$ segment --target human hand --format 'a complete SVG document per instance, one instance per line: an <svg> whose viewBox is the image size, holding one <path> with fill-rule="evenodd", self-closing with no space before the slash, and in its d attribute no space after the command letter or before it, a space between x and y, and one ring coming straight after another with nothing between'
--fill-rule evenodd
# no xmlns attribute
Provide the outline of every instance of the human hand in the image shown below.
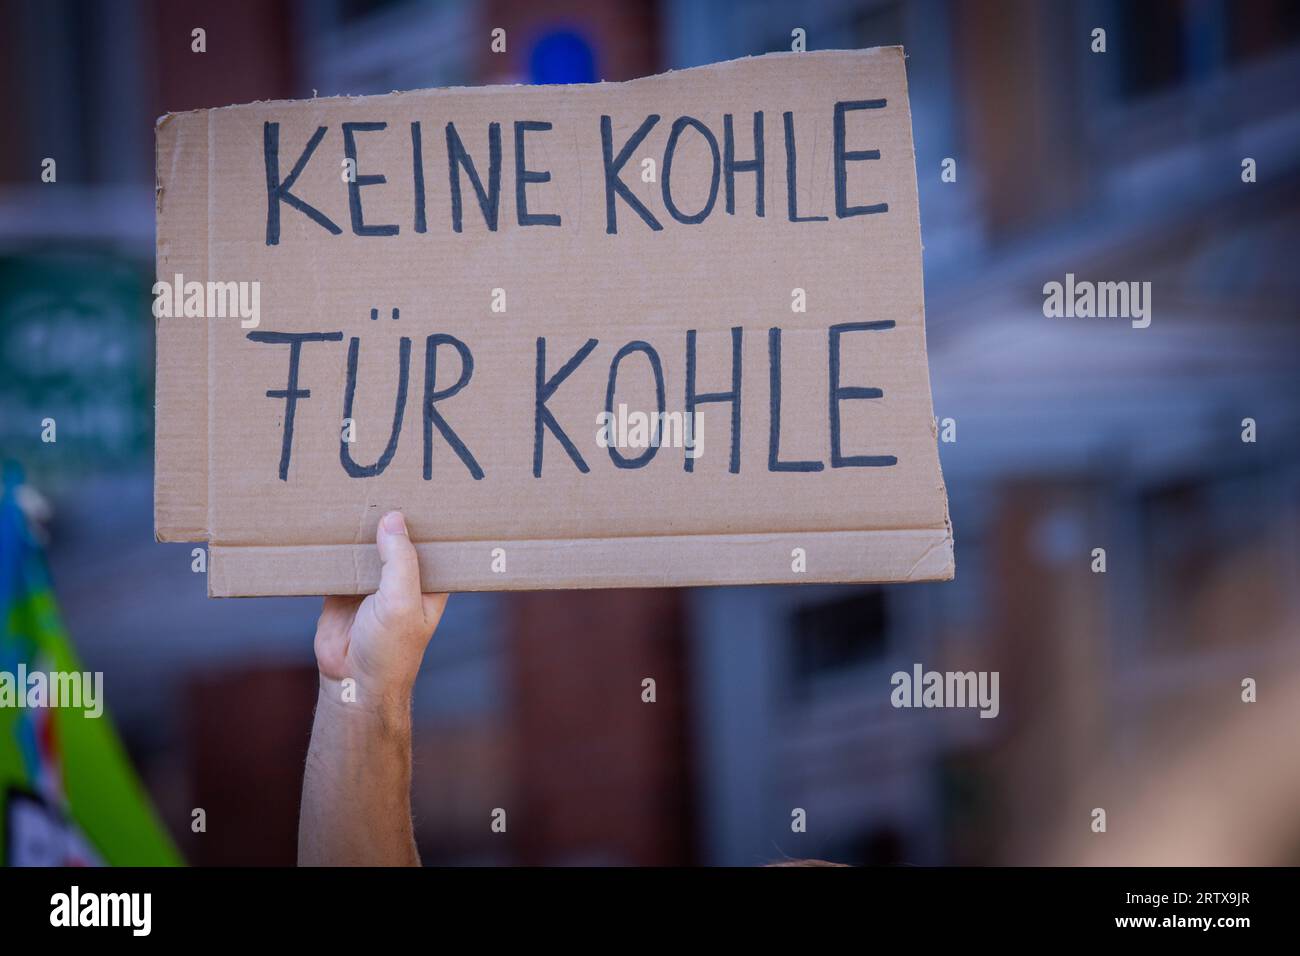
<svg viewBox="0 0 1300 956"><path fill-rule="evenodd" d="M326 596L317 626L314 645L323 691L336 691L335 700L343 699L342 680L355 679L356 700L362 703L407 702L427 646L444 610L447 594L421 594L417 552L409 538L402 513L394 510L382 517L377 530L377 541L382 567L379 591L367 596Z"/></svg>

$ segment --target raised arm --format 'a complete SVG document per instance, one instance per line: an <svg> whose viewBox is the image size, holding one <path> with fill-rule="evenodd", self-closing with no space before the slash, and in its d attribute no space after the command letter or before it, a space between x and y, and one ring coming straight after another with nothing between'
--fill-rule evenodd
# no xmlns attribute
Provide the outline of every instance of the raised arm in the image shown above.
<svg viewBox="0 0 1300 956"><path fill-rule="evenodd" d="M383 568L378 592L365 597L325 597L314 640L321 683L304 777L300 815L298 860L300 865L419 865L410 809L411 761L411 698L414 681L427 646L445 607L447 594L421 594L417 555L400 512L390 512L380 521L376 539Z"/></svg>

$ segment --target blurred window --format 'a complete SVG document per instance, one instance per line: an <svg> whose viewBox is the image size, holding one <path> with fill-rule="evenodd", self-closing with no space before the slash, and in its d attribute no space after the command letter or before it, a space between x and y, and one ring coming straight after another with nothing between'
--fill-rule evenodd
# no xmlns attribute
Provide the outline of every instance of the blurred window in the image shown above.
<svg viewBox="0 0 1300 956"><path fill-rule="evenodd" d="M1286 618L1290 586L1277 526L1271 519L1278 513L1266 505L1279 497L1267 474L1251 471L1200 481L1190 480L1166 484L1147 491L1139 499L1146 609L1143 631L1153 649L1212 647L1249 643L1278 632Z"/></svg>
<svg viewBox="0 0 1300 956"><path fill-rule="evenodd" d="M1185 55L1186 12L1183 0L1143 0L1143 2L1122 2L1117 9L1119 29L1114 31L1121 54L1120 92L1125 98L1135 98L1160 91L1184 82L1187 71Z"/></svg>
<svg viewBox="0 0 1300 956"><path fill-rule="evenodd" d="M862 47L905 45L905 32L902 5L896 1L876 4L860 12L855 18L854 31Z"/></svg>
<svg viewBox="0 0 1300 956"><path fill-rule="evenodd" d="M1300 42L1300 4L1293 0L1253 0L1248 4L1243 4L1235 9L1237 15L1228 17L1227 57L1229 62L1236 63L1271 54Z"/></svg>
<svg viewBox="0 0 1300 956"><path fill-rule="evenodd" d="M1124 99L1133 100L1170 90L1229 68L1281 52L1300 43L1300 4L1292 0L1253 0L1249 3L1234 3L1224 0L1195 3L1184 0L1120 0L1113 5L1115 27L1110 36L1120 55L1119 95Z"/></svg>
<svg viewBox="0 0 1300 956"><path fill-rule="evenodd" d="M341 18L346 21L362 19L375 13L404 5L409 0L341 0L340 9Z"/></svg>
<svg viewBox="0 0 1300 956"><path fill-rule="evenodd" d="M878 587L848 596L798 607L791 614L790 626L792 637L792 675L796 685L804 685L820 676L849 669L881 658L886 648L890 619L885 592Z"/></svg>

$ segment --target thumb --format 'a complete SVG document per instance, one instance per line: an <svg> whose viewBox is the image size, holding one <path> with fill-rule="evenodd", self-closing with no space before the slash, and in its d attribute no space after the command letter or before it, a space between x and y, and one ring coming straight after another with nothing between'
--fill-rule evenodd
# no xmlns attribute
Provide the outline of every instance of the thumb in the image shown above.
<svg viewBox="0 0 1300 956"><path fill-rule="evenodd" d="M391 511L382 518L377 529L377 544L382 567L379 594L382 603L390 610L398 610L421 605L420 575L416 550L409 538L404 518L400 511Z"/></svg>

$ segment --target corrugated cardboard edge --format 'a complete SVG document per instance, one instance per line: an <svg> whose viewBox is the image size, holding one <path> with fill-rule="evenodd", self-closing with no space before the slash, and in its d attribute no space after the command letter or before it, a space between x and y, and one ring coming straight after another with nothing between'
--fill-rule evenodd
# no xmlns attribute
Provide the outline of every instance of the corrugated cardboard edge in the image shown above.
<svg viewBox="0 0 1300 956"><path fill-rule="evenodd" d="M916 153L910 96L910 87L906 67L906 53L901 45L883 48L903 61L902 74L903 91L908 113L908 144L911 151L911 165L913 190L917 196L916 215L916 233L920 241L919 256L923 259L924 244L920 216L920 194L917 173ZM921 365L925 383L924 393L930 415L931 437L938 448L938 423L934 414L933 387L931 382L926 323L924 269L920 285L919 328L922 351L926 359ZM939 481L939 489L943 502L944 525L949 553L949 568L944 580L951 580L955 575L955 566L952 559L953 533L947 489L943 474L941 461L937 460L936 465Z"/></svg>
<svg viewBox="0 0 1300 956"><path fill-rule="evenodd" d="M156 341L154 523L157 541L205 541L208 537L208 478L207 323L199 318L155 318ZM208 116L202 112L163 116L156 125L156 154L158 177L156 184L156 273L158 280L171 282L176 273L184 274L186 281L206 281L208 265ZM177 229L173 224L184 219L201 221L202 229ZM168 188L162 186L164 162L168 169Z"/></svg>
<svg viewBox="0 0 1300 956"><path fill-rule="evenodd" d="M709 585L864 582L863 567L875 569L870 581L887 582L950 580L954 572L952 537L947 529L920 529L731 535L681 535L600 539L526 540L417 543L424 591L525 590L551 588L661 587ZM209 563L209 594L214 597L336 593L361 594L373 592L378 586L380 567L376 546L367 544L281 547L213 545ZM792 550L803 548L807 571L794 572ZM286 593L281 570L288 564L294 568L294 590ZM493 573L494 549L504 549L505 573Z"/></svg>
<svg viewBox="0 0 1300 956"><path fill-rule="evenodd" d="M252 107L298 106L307 102L328 107L340 104L364 104L370 100L416 96L498 93L506 91L535 91L539 86L529 83L500 83L494 84L451 86L394 90L387 93L341 94L292 99L255 100L218 107L209 107L169 113L159 118L158 125L168 121ZM893 56L906 59L905 48L899 44L867 48L841 48L799 52L784 50L748 55L691 67L667 69L660 72L626 80L565 84L572 89L583 90L594 88L620 87L629 88L666 78L697 72L720 72L731 69L743 69L745 64L758 60L764 61L788 58L820 58L878 56Z"/></svg>

